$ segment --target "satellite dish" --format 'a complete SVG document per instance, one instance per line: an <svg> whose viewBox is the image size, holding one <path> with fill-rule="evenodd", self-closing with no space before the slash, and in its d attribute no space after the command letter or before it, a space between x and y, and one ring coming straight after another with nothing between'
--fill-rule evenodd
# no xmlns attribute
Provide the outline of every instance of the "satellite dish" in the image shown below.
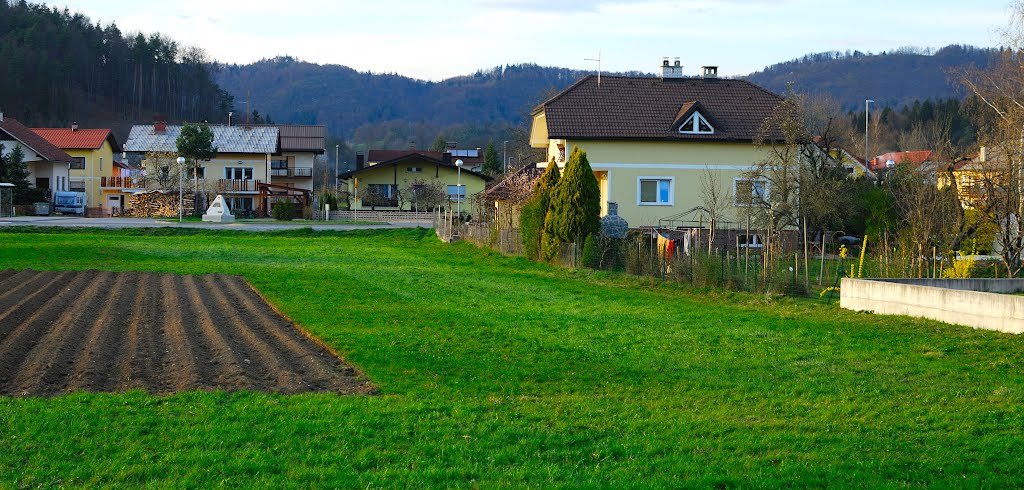
<svg viewBox="0 0 1024 490"><path fill-rule="evenodd" d="M890 159L886 161L886 168L890 168L889 169L896 167L896 163L891 159Z"/></svg>

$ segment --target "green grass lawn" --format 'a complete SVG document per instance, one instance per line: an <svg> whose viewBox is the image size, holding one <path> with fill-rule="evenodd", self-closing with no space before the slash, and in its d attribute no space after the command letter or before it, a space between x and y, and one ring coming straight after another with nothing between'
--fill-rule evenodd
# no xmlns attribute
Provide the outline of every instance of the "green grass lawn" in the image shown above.
<svg viewBox="0 0 1024 490"><path fill-rule="evenodd" d="M0 397L0 487L70 486L395 487L772 487L1019 486L1024 464L1024 338L919 320L853 313L810 300L769 300L753 295L692 291L627 277L562 270L457 244L445 246L426 229L315 233L301 229L272 234L186 230L73 231L45 233L29 229L0 230L0 268L133 270L244 275L285 313L343 353L381 388L379 396L283 395L191 392L163 398L143 394L78 394L50 399Z"/></svg>

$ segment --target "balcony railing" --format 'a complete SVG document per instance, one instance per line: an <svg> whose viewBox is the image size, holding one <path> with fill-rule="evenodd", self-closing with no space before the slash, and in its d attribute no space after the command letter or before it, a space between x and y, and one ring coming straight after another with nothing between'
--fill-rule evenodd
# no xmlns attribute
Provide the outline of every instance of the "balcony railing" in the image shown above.
<svg viewBox="0 0 1024 490"><path fill-rule="evenodd" d="M293 167L291 168L273 168L269 171L271 172L271 177L312 177L312 168L304 167Z"/></svg>
<svg viewBox="0 0 1024 490"><path fill-rule="evenodd" d="M246 179L219 179L218 181L217 188L219 192L256 192L261 181L260 180Z"/></svg>
<svg viewBox="0 0 1024 490"><path fill-rule="evenodd" d="M106 188L135 188L137 184L131 176L115 176L107 177L101 177L101 187Z"/></svg>

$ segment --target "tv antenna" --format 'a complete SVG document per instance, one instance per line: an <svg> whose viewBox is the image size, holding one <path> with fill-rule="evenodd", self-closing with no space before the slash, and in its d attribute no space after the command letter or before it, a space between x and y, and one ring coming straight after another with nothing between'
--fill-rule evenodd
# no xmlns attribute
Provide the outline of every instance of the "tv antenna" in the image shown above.
<svg viewBox="0 0 1024 490"><path fill-rule="evenodd" d="M599 87L601 84L601 51L599 48L599 53L597 59L586 58L585 61L597 62L598 66L597 75L597 82Z"/></svg>

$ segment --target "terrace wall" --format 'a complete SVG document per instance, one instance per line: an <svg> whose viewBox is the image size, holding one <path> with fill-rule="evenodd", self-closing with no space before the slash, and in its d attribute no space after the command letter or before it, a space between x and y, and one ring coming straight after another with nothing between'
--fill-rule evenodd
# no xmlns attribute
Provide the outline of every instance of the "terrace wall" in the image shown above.
<svg viewBox="0 0 1024 490"><path fill-rule="evenodd" d="M861 279L843 278L840 289L841 295L840 306L847 309L885 314L915 316L977 328L1017 334L1024 333L1024 297L1010 294L1024 292L1024 279Z"/></svg>

